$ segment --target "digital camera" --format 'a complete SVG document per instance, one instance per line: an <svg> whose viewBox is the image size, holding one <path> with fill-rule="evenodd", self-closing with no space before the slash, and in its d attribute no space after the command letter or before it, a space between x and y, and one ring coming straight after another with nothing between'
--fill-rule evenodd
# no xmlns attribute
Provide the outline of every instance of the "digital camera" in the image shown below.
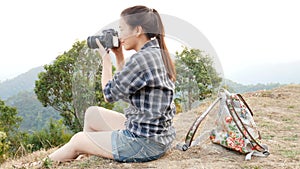
<svg viewBox="0 0 300 169"><path fill-rule="evenodd" d="M105 49L112 48L114 48L119 47L119 43L118 32L116 30L112 29L105 29L107 30L103 30L102 33L104 35L93 36L89 36L87 39L87 44L89 48L94 49L98 48L98 46L96 42L96 38L98 38L98 39L102 45Z"/></svg>

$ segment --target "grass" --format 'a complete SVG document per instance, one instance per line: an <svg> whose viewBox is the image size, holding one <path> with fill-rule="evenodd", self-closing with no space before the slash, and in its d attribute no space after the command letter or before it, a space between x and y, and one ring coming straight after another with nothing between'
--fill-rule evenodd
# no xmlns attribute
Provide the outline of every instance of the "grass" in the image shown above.
<svg viewBox="0 0 300 169"><path fill-rule="evenodd" d="M261 93L261 97L273 97L272 91L264 91Z"/></svg>
<svg viewBox="0 0 300 169"><path fill-rule="evenodd" d="M261 128L269 128L267 129L273 128L273 126L274 124L268 121L263 121L258 124L257 125Z"/></svg>
<svg viewBox="0 0 300 169"><path fill-rule="evenodd" d="M294 109L296 107L294 105L290 105L289 104L288 109Z"/></svg>
<svg viewBox="0 0 300 169"><path fill-rule="evenodd" d="M281 119L283 120L281 121L286 122L293 122L293 119L286 117L285 117Z"/></svg>
<svg viewBox="0 0 300 169"><path fill-rule="evenodd" d="M288 137L283 138L284 141L297 141L298 140L298 136L296 133L295 135Z"/></svg>
<svg viewBox="0 0 300 169"><path fill-rule="evenodd" d="M271 140L276 136L274 135L270 135L272 134L268 135L264 135L263 134L262 139L267 140Z"/></svg>
<svg viewBox="0 0 300 169"><path fill-rule="evenodd" d="M296 156L299 155L300 155L300 150L295 150L297 149L292 150L288 150L284 149L286 150L279 150L281 155L287 158L296 159Z"/></svg>
<svg viewBox="0 0 300 169"><path fill-rule="evenodd" d="M243 169L264 169L260 166L243 166Z"/></svg>

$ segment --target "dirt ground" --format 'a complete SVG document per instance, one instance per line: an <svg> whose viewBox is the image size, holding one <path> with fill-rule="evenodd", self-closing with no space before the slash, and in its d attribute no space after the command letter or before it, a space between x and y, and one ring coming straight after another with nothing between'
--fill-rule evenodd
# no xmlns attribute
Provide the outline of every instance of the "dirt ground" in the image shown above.
<svg viewBox="0 0 300 169"><path fill-rule="evenodd" d="M287 86L265 91L260 91L242 94L254 113L254 119L260 130L262 137L262 143L268 145L271 154L267 158L259 157L253 157L251 161L244 161L245 156L236 152L225 149L218 145L212 144L208 139L204 144L195 146L184 152L176 149L176 144L182 142L185 137L186 133L196 118L207 108L210 103L203 104L198 108L191 111L176 115L174 122L177 132L177 138L171 150L163 157L155 161L144 163L121 163L93 156L84 158L80 160L67 163L57 164L52 164L51 168L131 168L129 169L151 168L174 169L172 168L199 169L211 169L232 168L237 169L241 168L246 169L280 169L287 168L291 169L300 168L300 85L287 85ZM36 152L20 159L11 160L3 164L0 168L13 168L12 165L41 159L55 149L52 150Z"/></svg>

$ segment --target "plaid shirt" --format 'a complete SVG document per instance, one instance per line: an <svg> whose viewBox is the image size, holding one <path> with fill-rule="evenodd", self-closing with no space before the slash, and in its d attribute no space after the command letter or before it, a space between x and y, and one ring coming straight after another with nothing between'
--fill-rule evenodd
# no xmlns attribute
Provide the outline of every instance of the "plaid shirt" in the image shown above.
<svg viewBox="0 0 300 169"><path fill-rule="evenodd" d="M108 82L103 90L107 101L112 102L121 99L131 104L130 106L124 110L127 120L125 124L127 129L137 135L151 138L152 139L165 145L169 144L175 139L175 130L172 125L172 120L175 113L175 106L173 100L174 90L175 86L168 76L162 59L161 50L156 39L148 42L141 48L141 50L134 54L126 64L122 70L114 75L113 79Z"/></svg>

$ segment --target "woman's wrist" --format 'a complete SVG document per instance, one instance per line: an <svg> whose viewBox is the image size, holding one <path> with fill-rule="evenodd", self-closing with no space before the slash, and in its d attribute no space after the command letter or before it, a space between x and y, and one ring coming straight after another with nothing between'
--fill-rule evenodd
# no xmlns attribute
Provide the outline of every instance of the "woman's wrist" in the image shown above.
<svg viewBox="0 0 300 169"><path fill-rule="evenodd" d="M123 66L124 68L125 62L124 60L120 61L117 61L117 71L118 71L122 70Z"/></svg>
<svg viewBox="0 0 300 169"><path fill-rule="evenodd" d="M115 53L116 58L116 62L117 66L116 64L117 68L117 71L120 71L123 67L125 63L125 61L123 53L117 53L119 54Z"/></svg>
<svg viewBox="0 0 300 169"><path fill-rule="evenodd" d="M103 59L108 56L106 55L109 55L109 50L105 50L107 51L101 51L101 53L99 52L102 59Z"/></svg>

